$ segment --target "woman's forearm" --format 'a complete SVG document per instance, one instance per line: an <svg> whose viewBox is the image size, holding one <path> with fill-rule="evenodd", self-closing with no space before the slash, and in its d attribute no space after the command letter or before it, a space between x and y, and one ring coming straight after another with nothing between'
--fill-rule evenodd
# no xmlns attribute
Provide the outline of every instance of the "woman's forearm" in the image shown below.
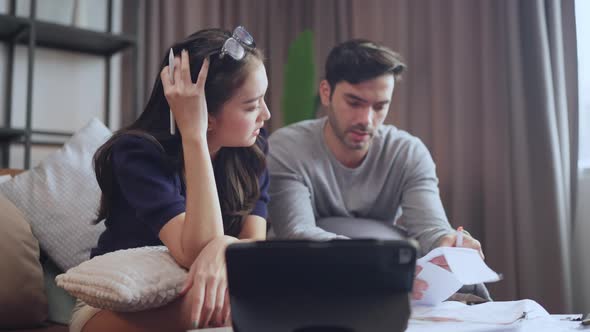
<svg viewBox="0 0 590 332"><path fill-rule="evenodd" d="M249 215L244 218L242 228L238 236L239 239L250 239L255 241L262 240L266 240L266 230L267 224L265 219L259 216L255 215Z"/></svg>
<svg viewBox="0 0 590 332"><path fill-rule="evenodd" d="M204 247L215 237L224 236L221 210L217 191L211 159L205 139L183 138L183 146L185 170L186 188L186 213L181 236L181 243L184 259L190 262L194 261Z"/></svg>

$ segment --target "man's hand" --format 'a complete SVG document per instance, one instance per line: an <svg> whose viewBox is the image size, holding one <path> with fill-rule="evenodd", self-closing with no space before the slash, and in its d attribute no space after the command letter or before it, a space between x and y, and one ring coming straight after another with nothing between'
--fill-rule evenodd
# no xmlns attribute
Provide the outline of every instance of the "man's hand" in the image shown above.
<svg viewBox="0 0 590 332"><path fill-rule="evenodd" d="M477 250L482 258L485 259L485 255L484 255L482 250L481 243L468 234L468 233L463 232L463 242L461 247L469 248ZM458 233L454 232L449 234L442 237L438 242L437 247L456 247L457 238L457 234Z"/></svg>
<svg viewBox="0 0 590 332"><path fill-rule="evenodd" d="M423 292L428 289L428 283L422 279L414 278L413 289L411 296L412 300L419 300L423 298ZM448 264L444 256L438 256L429 261L429 262L447 270L450 271ZM415 272L416 277L423 269L421 265L416 265Z"/></svg>
<svg viewBox="0 0 590 332"><path fill-rule="evenodd" d="M424 290L427 290L428 286L427 282L421 279L419 279L415 278L413 284L413 288L411 296L412 300L418 300L422 299ZM416 276L421 272L422 268L421 266L417 265L416 264L415 272L414 276Z"/></svg>

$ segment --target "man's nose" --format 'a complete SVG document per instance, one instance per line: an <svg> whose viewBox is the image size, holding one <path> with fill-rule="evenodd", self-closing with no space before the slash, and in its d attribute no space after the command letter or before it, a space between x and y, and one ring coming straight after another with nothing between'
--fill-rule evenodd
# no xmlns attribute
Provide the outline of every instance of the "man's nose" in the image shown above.
<svg viewBox="0 0 590 332"><path fill-rule="evenodd" d="M357 123L363 124L364 126L368 127L372 127L373 123L374 116L374 112L373 107L369 106L363 108L359 111L357 119Z"/></svg>

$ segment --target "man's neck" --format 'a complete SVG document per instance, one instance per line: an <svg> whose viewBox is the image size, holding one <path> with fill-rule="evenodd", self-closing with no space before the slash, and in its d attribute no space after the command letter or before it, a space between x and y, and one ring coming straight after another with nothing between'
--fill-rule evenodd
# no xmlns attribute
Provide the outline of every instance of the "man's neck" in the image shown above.
<svg viewBox="0 0 590 332"><path fill-rule="evenodd" d="M324 139L329 150L340 163L344 166L350 168L355 168L361 165L368 153L368 149L357 150L348 148L335 134L333 130L328 121L326 121L323 129L323 133Z"/></svg>

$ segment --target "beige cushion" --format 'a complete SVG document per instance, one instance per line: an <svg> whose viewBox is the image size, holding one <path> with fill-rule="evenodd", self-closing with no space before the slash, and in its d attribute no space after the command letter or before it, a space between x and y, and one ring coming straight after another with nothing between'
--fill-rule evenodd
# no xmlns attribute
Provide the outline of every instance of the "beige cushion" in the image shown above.
<svg viewBox="0 0 590 332"><path fill-rule="evenodd" d="M46 296L44 290L44 284L42 268L39 259L39 245L32 233L30 227L19 210L8 200L0 194L0 233L2 237L0 243L0 328L17 328L32 327L38 325L46 319L48 310Z"/></svg>

